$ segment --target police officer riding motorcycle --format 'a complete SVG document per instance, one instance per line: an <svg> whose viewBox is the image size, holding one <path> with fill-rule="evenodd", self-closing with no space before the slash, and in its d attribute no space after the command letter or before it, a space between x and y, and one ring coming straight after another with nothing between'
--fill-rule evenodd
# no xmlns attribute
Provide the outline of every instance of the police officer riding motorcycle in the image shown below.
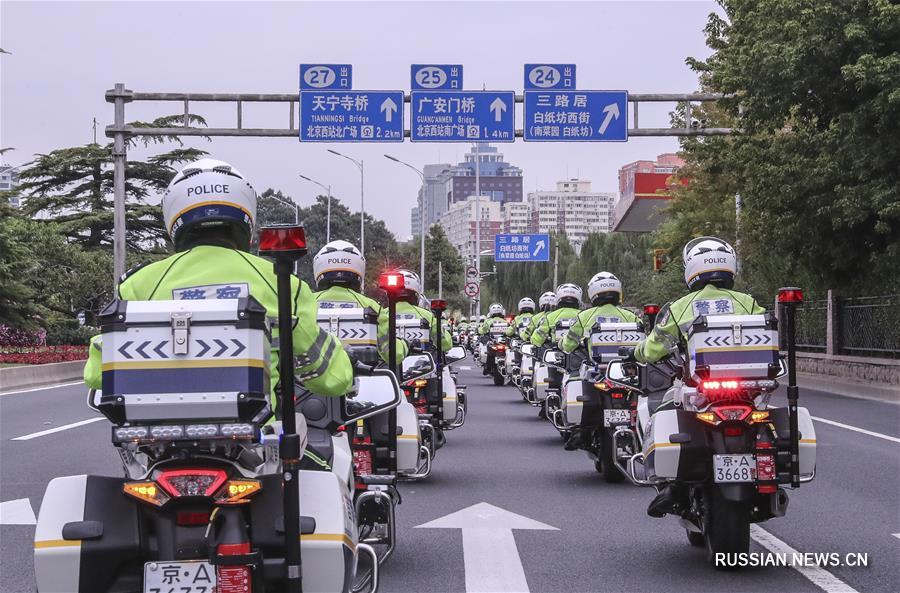
<svg viewBox="0 0 900 593"><path fill-rule="evenodd" d="M487 319L481 324L478 330L480 338L479 355L483 368L483 375L492 376L495 385L503 385L505 379L503 370L501 366L505 364L507 345L505 335L510 323L505 319L505 308L499 303L492 303L489 307Z"/></svg>
<svg viewBox="0 0 900 593"><path fill-rule="evenodd" d="M558 340L565 335L578 318L583 298L583 290L573 283L564 283L556 289L557 304L555 309L549 312L536 322L530 340L531 344L537 348L536 359L542 363L536 367L534 379L536 400L542 403L540 417L550 419L554 411L560 407L560 391L565 366L546 364L546 351L558 348Z"/></svg>

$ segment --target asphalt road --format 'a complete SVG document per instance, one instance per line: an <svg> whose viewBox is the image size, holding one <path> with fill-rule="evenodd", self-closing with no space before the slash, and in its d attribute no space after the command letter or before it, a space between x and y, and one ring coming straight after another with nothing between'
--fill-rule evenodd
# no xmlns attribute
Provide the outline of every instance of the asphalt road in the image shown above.
<svg viewBox="0 0 900 593"><path fill-rule="evenodd" d="M418 526L479 503L487 503L557 529L512 531L528 589L533 592L654 591L674 592L839 591L879 592L900 591L900 448L900 405L847 398L819 391L801 390L801 401L815 417L876 433L868 434L816 420L819 470L815 481L792 493L787 516L761 524L754 537L771 545L772 539L803 553L807 552L868 553L868 567L833 567L804 574L792 567L747 568L735 573L719 573L707 565L703 551L688 545L682 528L673 518L653 519L644 513L654 491L623 484L606 485L583 452L565 452L557 432L522 401L514 387L496 387L474 367L460 371L460 380L469 386L470 415L464 427L448 433L448 444L437 453L434 472L425 482L401 484L402 504L398 507L399 547L382 570L382 593L466 591L466 575L462 532L458 529L431 529ZM37 513L46 483L55 476L85 473L121 475L117 457L109 441L109 426L104 419L23 440L12 440L96 417L85 405L83 384L0 396L0 502L27 498ZM0 592L34 592L32 561L33 525L10 525L6 514L0 526ZM489 549L481 563L504 571L511 559L499 549ZM756 541L750 551L766 551Z"/></svg>

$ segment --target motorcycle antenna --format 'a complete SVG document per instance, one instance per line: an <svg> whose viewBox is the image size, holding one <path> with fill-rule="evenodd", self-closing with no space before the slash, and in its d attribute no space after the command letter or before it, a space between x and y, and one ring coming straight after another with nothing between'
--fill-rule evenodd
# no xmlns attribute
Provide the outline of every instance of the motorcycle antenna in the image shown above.
<svg viewBox="0 0 900 593"><path fill-rule="evenodd" d="M796 307L803 303L803 290L796 287L784 287L779 289L778 296L778 303L782 305L786 320L786 330L788 373L787 397L788 401L790 453L791 459L791 488L798 488L800 484L799 467L798 399L799 393L796 377L795 317Z"/></svg>

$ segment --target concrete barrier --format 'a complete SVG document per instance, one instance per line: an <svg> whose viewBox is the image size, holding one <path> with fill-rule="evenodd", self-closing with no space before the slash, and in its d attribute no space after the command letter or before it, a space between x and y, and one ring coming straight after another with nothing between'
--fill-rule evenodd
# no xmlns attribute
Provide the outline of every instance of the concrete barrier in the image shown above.
<svg viewBox="0 0 900 593"><path fill-rule="evenodd" d="M76 361L36 365L25 365L13 367L0 368L0 392L11 391L78 380L83 377L83 371L86 361Z"/></svg>
<svg viewBox="0 0 900 593"><path fill-rule="evenodd" d="M900 387L900 360L883 358L850 356L802 352L797 355L797 367L798 371L824 377L834 377L882 386Z"/></svg>

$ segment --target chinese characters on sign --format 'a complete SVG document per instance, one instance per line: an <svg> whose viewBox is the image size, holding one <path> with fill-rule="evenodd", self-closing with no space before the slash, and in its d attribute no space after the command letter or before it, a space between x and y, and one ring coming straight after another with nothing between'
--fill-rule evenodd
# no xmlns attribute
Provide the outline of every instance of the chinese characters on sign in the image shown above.
<svg viewBox="0 0 900 593"><path fill-rule="evenodd" d="M627 91L526 91L524 97L524 140L532 141L627 141Z"/></svg>
<svg viewBox="0 0 900 593"><path fill-rule="evenodd" d="M373 91L319 92L305 91L300 93L300 139L304 141L349 142L363 141L386 142L402 142L404 137L403 114L403 91Z"/></svg>
<svg viewBox="0 0 900 593"><path fill-rule="evenodd" d="M411 137L412 141L465 142L479 141L514 142L514 92L499 91L432 92L417 91L411 94Z"/></svg>
<svg viewBox="0 0 900 593"><path fill-rule="evenodd" d="M495 239L495 261L500 262L525 261L549 261L549 235L545 234L496 234Z"/></svg>

